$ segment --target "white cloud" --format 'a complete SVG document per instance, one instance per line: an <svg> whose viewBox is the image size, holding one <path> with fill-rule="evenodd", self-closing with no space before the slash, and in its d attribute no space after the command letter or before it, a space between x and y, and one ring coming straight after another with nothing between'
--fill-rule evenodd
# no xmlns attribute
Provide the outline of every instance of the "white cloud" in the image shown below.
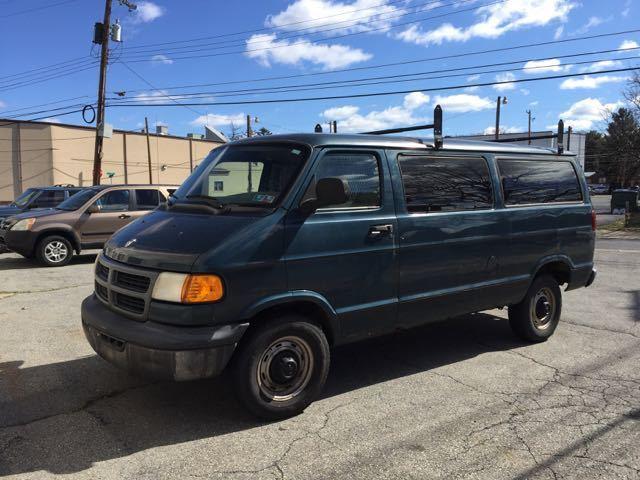
<svg viewBox="0 0 640 480"><path fill-rule="evenodd" d="M336 107L325 110L322 114L325 118L333 120L341 120L349 117L354 115L358 112L359 108L355 106L349 105L345 105L347 106Z"/></svg>
<svg viewBox="0 0 640 480"><path fill-rule="evenodd" d="M516 78L512 72L507 72L496 75L495 81L500 82L510 82ZM502 83L501 84L493 85L493 88L498 91L506 91L515 89L515 83Z"/></svg>
<svg viewBox="0 0 640 480"><path fill-rule="evenodd" d="M524 88L520 90L521 94L525 96L527 96L531 93L530 90L526 89L524 89Z"/></svg>
<svg viewBox="0 0 640 480"><path fill-rule="evenodd" d="M429 103L430 97L421 92L412 92L405 96L403 104L405 108L409 110L413 110L423 105Z"/></svg>
<svg viewBox="0 0 640 480"><path fill-rule="evenodd" d="M593 72L605 70L614 69L622 66L621 62L613 60L605 60L603 61L596 62L588 66L582 67L580 70L581 73L588 72Z"/></svg>
<svg viewBox="0 0 640 480"><path fill-rule="evenodd" d="M610 17L604 18L596 16L592 16L586 23L575 31L574 34L580 35L586 33L593 28L598 26L613 19Z"/></svg>
<svg viewBox="0 0 640 480"><path fill-rule="evenodd" d="M636 41L632 40L624 40L617 49L623 50L632 49L640 47L640 46Z"/></svg>
<svg viewBox="0 0 640 480"><path fill-rule="evenodd" d="M60 119L57 117L48 117L41 120L43 122L58 124L62 123Z"/></svg>
<svg viewBox="0 0 640 480"><path fill-rule="evenodd" d="M264 26L286 31L305 29L309 34L319 30L326 30L330 34L367 31L373 29L380 29L377 33L386 31L397 17L405 13L404 9L397 6L384 5L380 0L357 0L351 3L336 2L329 0L297 0L292 3L283 11L275 15L268 16Z"/></svg>
<svg viewBox="0 0 640 480"><path fill-rule="evenodd" d="M275 34L255 34L247 42L247 49L244 54L265 66L269 66L273 63L278 63L290 65L297 65L305 61L321 66L327 70L346 67L353 64L369 60L373 56L359 49L339 44L328 45L312 43L306 40L296 40L292 42L286 40L277 40ZM261 46L257 48L251 48L248 44L259 41Z"/></svg>
<svg viewBox="0 0 640 480"><path fill-rule="evenodd" d="M562 38L564 31L564 26L562 25L555 30L554 35L554 40L558 40L561 38Z"/></svg>
<svg viewBox="0 0 640 480"><path fill-rule="evenodd" d="M148 1L141 1L137 3L137 8L134 15L134 22L139 23L147 23L151 22L164 15L165 11L164 8L152 2Z"/></svg>
<svg viewBox="0 0 640 480"><path fill-rule="evenodd" d="M169 126L167 122L159 120L154 123L154 126L162 126L167 127Z"/></svg>
<svg viewBox="0 0 640 480"><path fill-rule="evenodd" d="M477 74L473 75L472 75L468 77L467 76L467 81L470 82L474 82L480 79L481 77L481 75Z"/></svg>
<svg viewBox="0 0 640 480"><path fill-rule="evenodd" d="M216 127L226 127L233 123L237 126L242 125L246 118L244 113L230 114L232 115L220 114L213 114L201 115L189 123L193 126L201 126L208 125Z"/></svg>
<svg viewBox="0 0 640 480"><path fill-rule="evenodd" d="M6 103L1 100L0 101L0 108L4 108L8 105Z"/></svg>
<svg viewBox="0 0 640 480"><path fill-rule="evenodd" d="M167 56L160 54L156 55L154 55L151 59L151 61L155 64L172 64L175 62Z"/></svg>
<svg viewBox="0 0 640 480"><path fill-rule="evenodd" d="M193 97L181 95L170 95L168 91L164 90L153 90L155 91L143 92L137 94L133 97L135 101L151 104L164 103L170 102L173 100L179 100L193 98ZM200 97L199 95L198 100L212 100L212 97Z"/></svg>
<svg viewBox="0 0 640 480"><path fill-rule="evenodd" d="M622 10L621 14L623 17L627 17L629 14L630 13L632 0L626 0L624 5L624 9Z"/></svg>
<svg viewBox="0 0 640 480"><path fill-rule="evenodd" d="M539 101L533 101L528 104L531 106L535 106L539 105Z"/></svg>
<svg viewBox="0 0 640 480"><path fill-rule="evenodd" d="M594 89L604 84L626 81L626 77L618 76L603 75L595 77L593 76L586 75L578 78L568 78L561 83L560 88L565 90L584 89Z"/></svg>
<svg viewBox="0 0 640 480"><path fill-rule="evenodd" d="M530 27L547 25L557 21L565 23L568 13L578 5L573 0L512 0L508 2L480 7L475 11L478 18L477 22L467 27L458 27L450 23L446 23L435 29L424 32L420 27L413 25L397 35L399 39L420 45L440 44L447 41L465 42L475 37L486 38L497 38L508 32Z"/></svg>
<svg viewBox="0 0 640 480"><path fill-rule="evenodd" d="M598 99L589 97L575 103L566 111L561 113L560 117L564 119L566 127L571 126L576 130L588 130L594 127L595 124L604 120L608 113L614 111L623 106L623 102L617 102L604 104Z"/></svg>
<svg viewBox="0 0 640 480"><path fill-rule="evenodd" d="M412 92L404 97L402 105L396 106L391 106L383 110L377 111L371 111L366 114L359 113L361 109L350 105L330 108L322 112L321 116L329 120L335 119L339 121L338 129L342 132L358 132L378 130L401 126L413 125L419 123L426 122L431 117L430 113L428 118L418 114L417 110L428 102L430 97L419 92Z"/></svg>
<svg viewBox="0 0 640 480"><path fill-rule="evenodd" d="M468 112L474 112L494 108L494 102L496 101L485 97L480 97L476 95L462 94L456 94L448 96L436 96L433 103L441 105L445 112L461 113Z"/></svg>
<svg viewBox="0 0 640 480"><path fill-rule="evenodd" d="M534 61L528 61L524 66L524 72L528 74L534 74L548 72L559 72L563 70L560 59L546 59L548 60Z"/></svg>
<svg viewBox="0 0 640 480"><path fill-rule="evenodd" d="M500 133L502 134L519 133L523 131L524 130L519 127L513 127L501 126L499 129ZM495 132L495 126L486 127L483 133L485 135L493 135Z"/></svg>

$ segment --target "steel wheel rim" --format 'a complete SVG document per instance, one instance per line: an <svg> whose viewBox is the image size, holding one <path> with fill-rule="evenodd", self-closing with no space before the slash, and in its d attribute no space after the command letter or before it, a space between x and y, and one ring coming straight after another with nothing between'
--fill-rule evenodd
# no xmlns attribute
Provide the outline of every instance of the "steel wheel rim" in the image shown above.
<svg viewBox="0 0 640 480"><path fill-rule="evenodd" d="M63 261L67 258L68 254L68 248L63 242L59 241L53 241L48 243L45 247L44 251L44 255L47 260L53 263L59 263Z"/></svg>
<svg viewBox="0 0 640 480"><path fill-rule="evenodd" d="M556 309L556 305L555 296L551 290L547 287L542 287L533 298L530 305L530 315L534 325L538 330L545 330L550 326L555 315Z"/></svg>
<svg viewBox="0 0 640 480"><path fill-rule="evenodd" d="M261 356L257 368L257 382L261 394L272 402L284 402L292 399L301 394L309 383L313 370L314 360L311 348L305 340L296 336L288 336L276 340L267 347ZM273 373L279 369L281 362L289 366L291 362L286 361L293 358L297 366L295 374L289 379L284 380Z"/></svg>

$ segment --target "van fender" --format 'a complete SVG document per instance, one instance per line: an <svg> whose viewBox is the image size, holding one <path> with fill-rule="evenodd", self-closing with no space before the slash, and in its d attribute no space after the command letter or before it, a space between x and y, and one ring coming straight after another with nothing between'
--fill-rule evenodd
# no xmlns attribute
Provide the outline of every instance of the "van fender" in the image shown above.
<svg viewBox="0 0 640 480"><path fill-rule="evenodd" d="M545 257L538 262L534 268L530 280L530 284L531 284L540 271L548 265L554 263L561 263L567 266L569 270L570 278L575 268L573 261L567 256L562 254L558 254Z"/></svg>
<svg viewBox="0 0 640 480"><path fill-rule="evenodd" d="M331 335L335 337L339 331L339 327L338 316L335 310L324 296L316 292L305 290L298 290L274 295L263 298L253 304L243 311L241 317L242 321L250 319L271 308L275 307L292 305L301 302L314 305L322 311L327 322L326 326L331 329Z"/></svg>

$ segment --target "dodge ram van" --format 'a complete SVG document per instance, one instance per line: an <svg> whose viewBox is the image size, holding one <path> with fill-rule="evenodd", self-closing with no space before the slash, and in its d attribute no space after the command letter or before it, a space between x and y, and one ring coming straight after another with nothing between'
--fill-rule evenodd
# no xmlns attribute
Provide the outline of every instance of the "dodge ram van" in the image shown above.
<svg viewBox="0 0 640 480"><path fill-rule="evenodd" d="M378 135L295 134L245 139L214 149L164 205L118 231L106 244L95 265L95 292L82 303L82 324L90 345L103 359L132 372L180 381L210 377L230 368L238 397L253 413L266 418L282 418L299 413L319 395L327 377L332 346L494 307L508 307L510 325L517 336L532 343L547 340L558 326L562 306L561 285L567 292L594 282L595 219L585 179L573 154L544 148L438 138L433 141Z"/></svg>

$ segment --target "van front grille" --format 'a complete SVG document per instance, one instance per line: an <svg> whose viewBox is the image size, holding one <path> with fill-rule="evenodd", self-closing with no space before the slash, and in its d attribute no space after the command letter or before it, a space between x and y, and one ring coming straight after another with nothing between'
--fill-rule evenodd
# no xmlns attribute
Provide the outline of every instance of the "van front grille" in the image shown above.
<svg viewBox="0 0 640 480"><path fill-rule="evenodd" d="M147 318L153 284L158 276L157 272L141 269L113 261L101 254L98 259L95 270L95 291L97 298L111 309L135 320L144 322Z"/></svg>
<svg viewBox="0 0 640 480"><path fill-rule="evenodd" d="M116 285L142 293L147 292L150 284L150 278L144 276L127 273L120 271L115 271L115 278L114 282Z"/></svg>
<svg viewBox="0 0 640 480"><path fill-rule="evenodd" d="M143 299L119 293L114 293L114 303L119 307L130 312L134 313L139 315L144 313L145 307L145 300Z"/></svg>

